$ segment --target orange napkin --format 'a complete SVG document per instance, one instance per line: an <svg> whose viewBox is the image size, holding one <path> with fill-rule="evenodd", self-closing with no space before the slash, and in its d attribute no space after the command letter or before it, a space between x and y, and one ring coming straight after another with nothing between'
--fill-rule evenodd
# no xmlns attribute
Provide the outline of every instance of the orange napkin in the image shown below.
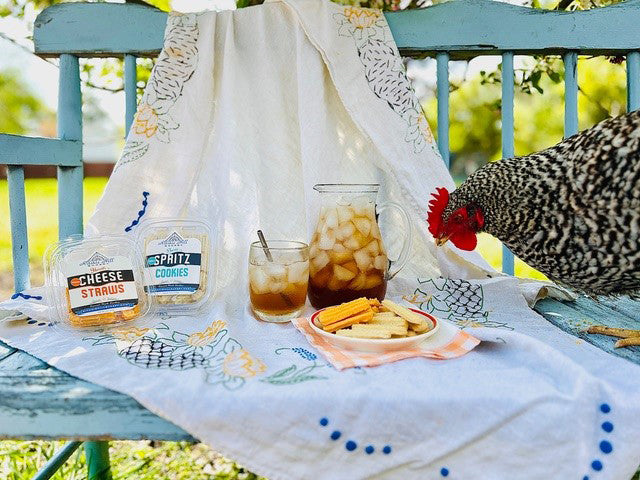
<svg viewBox="0 0 640 480"><path fill-rule="evenodd" d="M480 340L445 321L440 320L440 330L432 337L428 339L418 348L397 351L386 353L363 353L341 349L331 344L313 330L307 318L299 318L292 320L293 324L324 357L329 363L339 370L355 367L371 367L393 362L412 357L423 357L444 360L459 357L469 352L479 344Z"/></svg>

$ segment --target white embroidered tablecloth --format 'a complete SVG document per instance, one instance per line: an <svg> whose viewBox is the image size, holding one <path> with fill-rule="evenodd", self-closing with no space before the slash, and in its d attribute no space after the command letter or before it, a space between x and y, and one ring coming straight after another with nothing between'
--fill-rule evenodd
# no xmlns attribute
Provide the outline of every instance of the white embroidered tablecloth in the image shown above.
<svg viewBox="0 0 640 480"><path fill-rule="evenodd" d="M255 472L273 479L307 478L350 479L362 478L629 479L638 463L640 451L640 367L610 355L557 329L527 307L538 288L530 283L524 291L515 279L494 273L477 255L435 248L426 228L427 201L436 187L454 185L438 154L428 124L412 91L384 17L377 11L342 6L318 0L269 3L237 11L169 16L164 47L151 76L121 158L86 232L134 234L147 219L161 217L207 218L218 228L216 298L207 313L196 317L155 317L143 324L106 331L69 333L48 325L43 289L34 288L0 306L27 314L0 323L0 338L74 375L130 395L148 408ZM293 326L257 322L247 307L247 255L257 227L274 237L309 240L320 205L312 186L322 182L382 183L381 200L393 200L406 207L414 225L414 245L408 266L389 284L389 297L449 320L485 341L467 356L445 361L416 358L372 368L337 371L325 363ZM394 253L401 236L383 225L389 249Z"/></svg>

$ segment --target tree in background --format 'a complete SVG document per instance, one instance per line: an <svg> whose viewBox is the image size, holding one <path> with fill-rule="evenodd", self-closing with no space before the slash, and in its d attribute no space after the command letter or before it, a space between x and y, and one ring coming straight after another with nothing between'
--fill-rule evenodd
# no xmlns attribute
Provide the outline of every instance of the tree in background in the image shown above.
<svg viewBox="0 0 640 480"><path fill-rule="evenodd" d="M51 122L53 114L31 90L22 82L20 72L12 70L0 71L0 113L0 132L16 134L22 134L30 131L47 129L47 124Z"/></svg>
<svg viewBox="0 0 640 480"><path fill-rule="evenodd" d="M463 177L474 171L478 166L501 158L501 72L499 68L493 72L482 72L451 87L450 102L450 144L454 177ZM516 71L516 85L514 117L516 155L524 155L549 147L563 139L564 119L564 86L562 80L565 71L561 60L547 56L543 61L551 71L538 76L530 65ZM580 129L587 128L609 117L622 114L626 109L626 77L624 64L613 63L604 57L587 58L581 56L578 63L578 81L579 85L578 108ZM436 130L437 104L434 91L429 91L422 98L424 108L433 130ZM540 60L530 58L529 64L540 65Z"/></svg>

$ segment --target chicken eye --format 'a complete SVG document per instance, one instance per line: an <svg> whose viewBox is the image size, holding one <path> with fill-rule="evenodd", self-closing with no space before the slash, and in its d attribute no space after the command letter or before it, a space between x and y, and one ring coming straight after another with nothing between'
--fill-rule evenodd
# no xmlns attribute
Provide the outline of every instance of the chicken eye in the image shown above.
<svg viewBox="0 0 640 480"><path fill-rule="evenodd" d="M454 221L458 223L462 223L464 220L463 216L460 214L456 214L454 217Z"/></svg>

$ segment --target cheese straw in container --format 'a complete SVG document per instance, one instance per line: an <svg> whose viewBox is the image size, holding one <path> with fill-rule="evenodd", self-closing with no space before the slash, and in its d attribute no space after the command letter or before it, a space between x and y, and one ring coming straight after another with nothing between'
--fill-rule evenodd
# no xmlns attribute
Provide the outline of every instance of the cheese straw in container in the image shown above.
<svg viewBox="0 0 640 480"><path fill-rule="evenodd" d="M139 243L142 249L146 274L145 279L145 289L154 299L154 303L162 310L183 314L196 313L200 311L210 298L213 292L212 251L212 229L205 221L166 218L147 221L141 230Z"/></svg>
<svg viewBox="0 0 640 480"><path fill-rule="evenodd" d="M47 250L44 257L45 279L48 297L51 304L50 315L53 324L75 328L100 327L131 321L144 316L151 308L151 300L143 288L144 272L140 253L134 241L124 236L99 236L87 238L77 235L51 245Z"/></svg>

